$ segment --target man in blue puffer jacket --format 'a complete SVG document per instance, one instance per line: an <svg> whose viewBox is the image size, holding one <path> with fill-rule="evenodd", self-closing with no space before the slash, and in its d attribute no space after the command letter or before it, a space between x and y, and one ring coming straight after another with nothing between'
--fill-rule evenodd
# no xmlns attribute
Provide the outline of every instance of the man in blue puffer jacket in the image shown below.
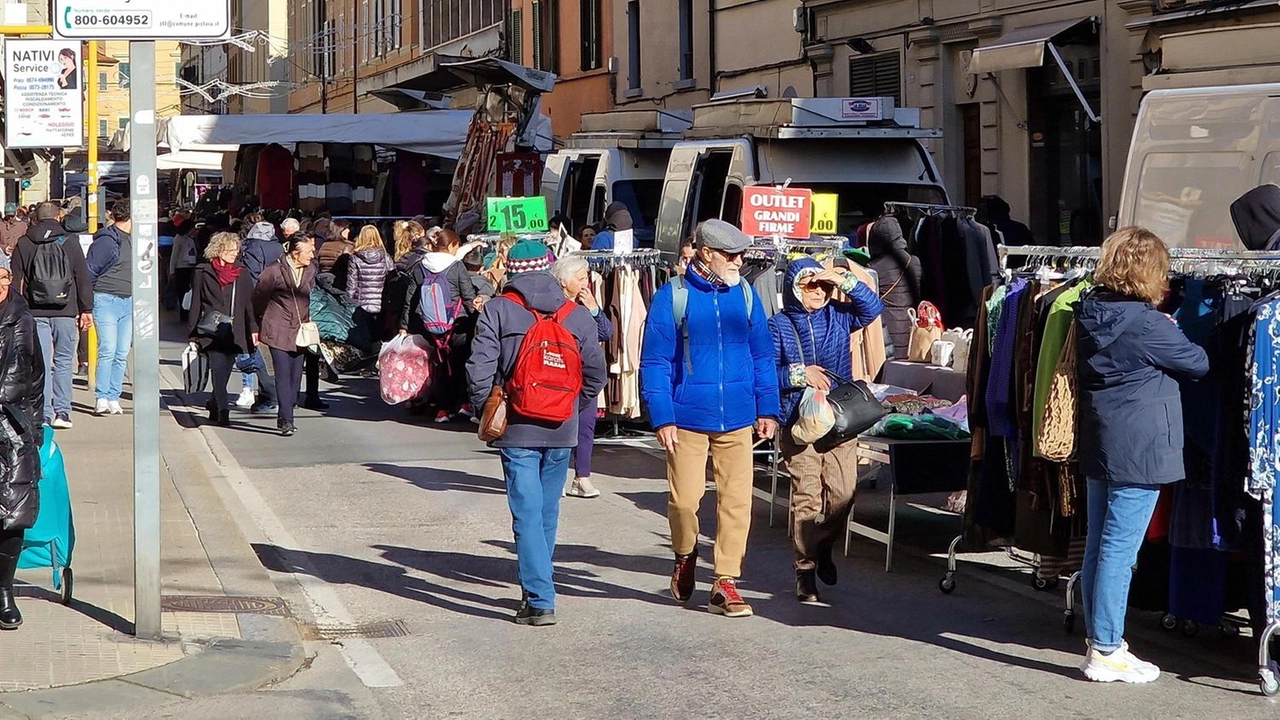
<svg viewBox="0 0 1280 720"><path fill-rule="evenodd" d="M848 270L826 269L811 257L793 261L788 267L783 288L783 312L769 319L781 395L781 415L787 428L797 422L798 407L806 387L828 392L832 384L831 374L847 380L852 374L850 334L874 322L885 309L876 291L863 284ZM833 447L797 444L786 429L780 433L779 445L792 480L793 538L798 599L806 604L819 602L816 579L833 586L838 578L831 554L853 500L856 484L857 459L855 443L849 442ZM848 297L848 301L832 301L836 289Z"/></svg>
<svg viewBox="0 0 1280 720"><path fill-rule="evenodd" d="M656 293L646 323L640 368L641 391L660 442L666 450L669 486L669 520L676 561L670 589L678 602L688 602L695 589L696 550L699 528L697 514L705 489L707 458L711 456L717 489L717 536L714 550L716 579L712 587L709 611L730 617L744 617L753 614L736 589L750 526L752 498L752 427L767 439L776 433L779 398L771 342L762 303L739 273L750 239L734 226L721 220L707 220L695 230L697 253L682 279L675 279Z"/></svg>

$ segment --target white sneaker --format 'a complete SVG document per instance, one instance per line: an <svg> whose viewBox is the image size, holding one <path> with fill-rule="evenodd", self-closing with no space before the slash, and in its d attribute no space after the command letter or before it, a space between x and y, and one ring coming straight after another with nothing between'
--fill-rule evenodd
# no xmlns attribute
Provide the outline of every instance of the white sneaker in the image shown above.
<svg viewBox="0 0 1280 720"><path fill-rule="evenodd" d="M600 497L600 493L594 486L588 478L576 478L570 484L565 493L567 496L590 499Z"/></svg>
<svg viewBox="0 0 1280 720"><path fill-rule="evenodd" d="M1126 642L1121 647L1109 655L1105 655L1091 647L1081 668L1086 677L1095 682L1149 683L1159 678L1160 672L1156 665L1139 659L1130 652Z"/></svg>
<svg viewBox="0 0 1280 720"><path fill-rule="evenodd" d="M96 415L104 415L110 413L110 407L108 401L100 398L96 402L94 413Z"/></svg>
<svg viewBox="0 0 1280 720"><path fill-rule="evenodd" d="M108 404L110 414L115 415L123 415L124 411L120 404L118 400L114 401L110 401Z"/></svg>
<svg viewBox="0 0 1280 720"><path fill-rule="evenodd" d="M73 422L66 416L59 415L52 421L51 426L55 429L73 429Z"/></svg>
<svg viewBox="0 0 1280 720"><path fill-rule="evenodd" d="M256 396L253 390L249 388L243 388L235 403L238 408L245 409L252 407L256 400Z"/></svg>

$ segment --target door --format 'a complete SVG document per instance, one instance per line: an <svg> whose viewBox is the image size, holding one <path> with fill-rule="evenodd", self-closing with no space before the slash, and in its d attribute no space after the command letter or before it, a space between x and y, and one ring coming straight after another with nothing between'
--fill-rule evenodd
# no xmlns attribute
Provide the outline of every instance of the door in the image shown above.
<svg viewBox="0 0 1280 720"><path fill-rule="evenodd" d="M963 143L964 205L975 208L980 207L982 192L982 154L980 106L977 102L959 106L962 121Z"/></svg>

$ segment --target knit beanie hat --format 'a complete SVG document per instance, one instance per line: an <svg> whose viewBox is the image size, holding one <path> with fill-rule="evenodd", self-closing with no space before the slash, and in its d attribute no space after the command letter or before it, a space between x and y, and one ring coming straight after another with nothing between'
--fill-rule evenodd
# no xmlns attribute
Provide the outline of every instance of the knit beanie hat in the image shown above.
<svg viewBox="0 0 1280 720"><path fill-rule="evenodd" d="M513 275L527 272L547 270L550 266L549 252L547 246L540 242L529 240L522 240L514 245L509 252L506 263L508 272Z"/></svg>

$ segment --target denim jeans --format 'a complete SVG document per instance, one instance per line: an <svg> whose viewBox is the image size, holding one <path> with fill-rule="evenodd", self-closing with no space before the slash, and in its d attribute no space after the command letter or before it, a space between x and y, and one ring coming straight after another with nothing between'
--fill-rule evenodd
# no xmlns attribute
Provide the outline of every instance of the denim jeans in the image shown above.
<svg viewBox="0 0 1280 720"><path fill-rule="evenodd" d="M133 324L133 298L95 292L93 314L98 336L98 352L95 395L97 399L116 401L120 399L124 377L131 345Z"/></svg>
<svg viewBox="0 0 1280 720"><path fill-rule="evenodd" d="M50 424L58 415L70 417L72 406L71 400L76 357L76 348L79 338L78 319L61 317L49 318L35 318L37 331L45 366L44 397L43 415L45 424Z"/></svg>
<svg viewBox="0 0 1280 720"><path fill-rule="evenodd" d="M1088 483L1088 524L1085 554L1081 575L1082 585L1082 607L1088 633L1096 649L1108 653L1122 645L1132 571L1142 542L1151 520L1159 495L1159 486L1122 484L1089 478Z"/></svg>
<svg viewBox="0 0 1280 720"><path fill-rule="evenodd" d="M254 384L251 379L256 378L258 389L256 404L263 406L272 406L276 404L276 395L275 384L271 376L267 371L265 360L259 347L253 353L237 355L235 361L235 369L244 373L244 387L252 388Z"/></svg>
<svg viewBox="0 0 1280 720"><path fill-rule="evenodd" d="M531 606L538 609L555 610L555 599L552 559L555 547L561 498L564 490L570 454L570 448L501 448L501 458L512 517L520 580Z"/></svg>

